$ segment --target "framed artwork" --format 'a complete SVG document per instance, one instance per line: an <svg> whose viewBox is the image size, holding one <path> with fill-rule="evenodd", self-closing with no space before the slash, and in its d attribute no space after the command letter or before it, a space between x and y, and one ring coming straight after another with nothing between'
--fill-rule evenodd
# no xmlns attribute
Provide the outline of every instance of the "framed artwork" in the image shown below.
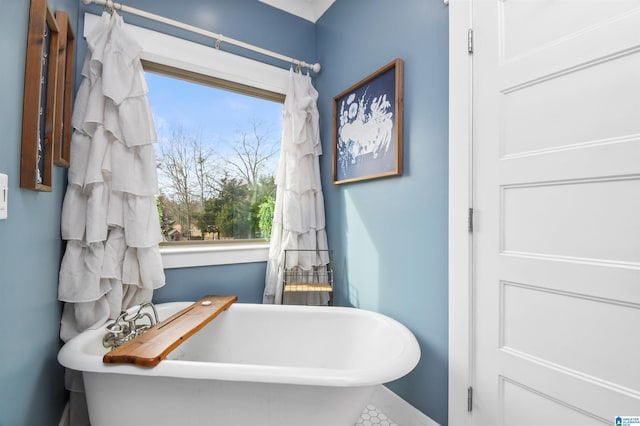
<svg viewBox="0 0 640 426"><path fill-rule="evenodd" d="M396 59L348 89L334 97L333 114L334 133L333 156L333 183L337 184L402 174L403 93L403 60Z"/></svg>
<svg viewBox="0 0 640 426"><path fill-rule="evenodd" d="M49 8L46 0L31 0L30 9L26 58L22 132L22 142L20 184L21 188L43 191L52 191L53 139L58 59L58 49L59 45L58 34L59 30L55 19Z"/></svg>
<svg viewBox="0 0 640 426"><path fill-rule="evenodd" d="M75 46L75 37L70 23L68 14L62 11L56 11L56 21L59 29L58 40L59 38L57 73L56 96L55 112L53 132L53 160L56 165L65 167L69 167L70 163L70 157L71 135L72 131L71 124L73 81Z"/></svg>

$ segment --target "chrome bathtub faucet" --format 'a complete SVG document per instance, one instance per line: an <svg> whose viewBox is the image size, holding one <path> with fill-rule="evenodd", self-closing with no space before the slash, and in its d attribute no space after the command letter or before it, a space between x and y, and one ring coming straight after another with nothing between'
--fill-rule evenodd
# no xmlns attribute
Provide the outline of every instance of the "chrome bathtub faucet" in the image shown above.
<svg viewBox="0 0 640 426"><path fill-rule="evenodd" d="M117 318L112 322L106 325L107 332L103 338L103 346L107 348L113 349L136 337L151 328L159 322L156 308L150 301L139 306L134 314L130 315L125 311L121 312ZM142 310L149 307L153 314L153 316L147 311Z"/></svg>

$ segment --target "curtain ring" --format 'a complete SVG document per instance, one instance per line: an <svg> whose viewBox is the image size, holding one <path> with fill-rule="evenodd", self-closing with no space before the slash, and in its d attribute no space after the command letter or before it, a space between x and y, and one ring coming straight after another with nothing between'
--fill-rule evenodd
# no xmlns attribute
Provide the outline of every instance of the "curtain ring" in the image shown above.
<svg viewBox="0 0 640 426"><path fill-rule="evenodd" d="M104 7L109 10L109 14L113 17L114 12L119 9L122 14L122 4L115 3L113 0L107 0Z"/></svg>
<svg viewBox="0 0 640 426"><path fill-rule="evenodd" d="M113 2L110 0L109 0L104 3L103 9L105 12L109 11L107 12L112 16L114 11Z"/></svg>

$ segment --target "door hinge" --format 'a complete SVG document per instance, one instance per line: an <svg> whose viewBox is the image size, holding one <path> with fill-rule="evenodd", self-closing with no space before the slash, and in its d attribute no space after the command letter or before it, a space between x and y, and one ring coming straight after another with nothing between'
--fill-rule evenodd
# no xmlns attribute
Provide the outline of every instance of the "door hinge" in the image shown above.
<svg viewBox="0 0 640 426"><path fill-rule="evenodd" d="M473 404L473 389L470 385L470 387L468 387L467 398L467 408L468 412L472 412Z"/></svg>
<svg viewBox="0 0 640 426"><path fill-rule="evenodd" d="M468 232L471 233L474 231L474 210L473 208L469 208L468 211Z"/></svg>
<svg viewBox="0 0 640 426"><path fill-rule="evenodd" d="M468 29L468 53L471 54L473 53L474 49L474 44L473 29Z"/></svg>

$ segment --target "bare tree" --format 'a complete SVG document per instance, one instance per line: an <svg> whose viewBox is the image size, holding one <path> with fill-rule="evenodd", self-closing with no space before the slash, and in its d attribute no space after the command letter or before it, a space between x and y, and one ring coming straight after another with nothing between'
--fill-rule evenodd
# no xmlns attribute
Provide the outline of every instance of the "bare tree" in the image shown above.
<svg viewBox="0 0 640 426"><path fill-rule="evenodd" d="M214 160L214 150L210 147L206 147L198 140L193 139L191 147L195 165L194 172L195 178L195 182L198 192L200 206L202 207L207 199L210 199L214 194L216 186L217 175L220 169Z"/></svg>
<svg viewBox="0 0 640 426"><path fill-rule="evenodd" d="M191 221L196 210L201 209L210 187L209 183L214 180L209 164L212 160L213 151L205 146L201 137L186 134L183 128L171 129L171 135L160 144L160 156L158 160L164 192L171 195L180 208L179 217L176 218L183 227L183 233L186 227L187 237L191 239Z"/></svg>
<svg viewBox="0 0 640 426"><path fill-rule="evenodd" d="M275 140L271 138L268 132L263 131L262 126L254 119L250 121L251 131L240 131L237 138L232 145L232 149L236 155L235 157L230 156L225 159L226 164L231 168L232 174L236 174L248 184L252 191L252 202L255 202L260 177L271 160L279 151L279 140Z"/></svg>

